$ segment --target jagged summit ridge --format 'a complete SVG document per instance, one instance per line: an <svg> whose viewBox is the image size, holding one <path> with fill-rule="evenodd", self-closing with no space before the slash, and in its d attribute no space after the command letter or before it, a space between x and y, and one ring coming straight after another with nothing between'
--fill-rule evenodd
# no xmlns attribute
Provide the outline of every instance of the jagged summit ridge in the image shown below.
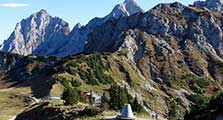
<svg viewBox="0 0 223 120"><path fill-rule="evenodd" d="M194 6L201 7L205 7L215 12L219 12L223 10L223 0L208 0L204 1L196 1L194 4Z"/></svg>
<svg viewBox="0 0 223 120"><path fill-rule="evenodd" d="M89 21L88 25L82 25L78 23L70 33L68 23L57 17L53 17L48 14L46 10L42 10L32 15L28 18L23 20L17 24L15 30L11 35L8 40L5 41L1 48L5 52L9 52L18 53L24 55L34 54L39 55L49 55L64 56L78 54L91 51L108 51L115 50L119 47L120 43L119 39L120 33L125 32L119 30L124 30L132 28L138 29L140 26L144 29L151 34L158 34L161 36L173 35L182 36L193 36L195 41L201 42L199 44L203 41L205 41L208 43L202 47L211 46L210 49L216 50L219 55L223 56L222 47L222 29L217 20L211 18L209 22L205 21L202 17L196 14L192 9L199 9L199 6L196 7L192 6L185 6L178 2L170 4L159 4L149 11L145 13L137 4L134 0L125 0L124 2L119 4L115 6L111 13L101 18L97 17ZM203 34L199 35L186 31L189 29L192 31L197 32L194 26L190 26L190 22L187 20L195 20L191 18L195 18L197 19L196 23L200 28ZM222 5L222 1L218 0L212 1L208 0L201 2L201 0L199 5ZM207 23L217 29L214 30L212 29L208 29L203 25ZM217 37L209 36L209 33L216 34ZM110 38L118 38L110 41L109 41ZM103 34L93 35L99 32ZM117 24L119 27L112 27ZM96 40L97 42L95 45L94 42L96 42L91 40ZM134 14L139 12L144 14ZM146 17L142 18L142 15L146 15ZM105 35L110 32L112 34ZM175 18L177 16L180 18ZM171 18L171 20L167 20Z"/></svg>
<svg viewBox="0 0 223 120"><path fill-rule="evenodd" d="M32 16L49 16L49 14L46 9L41 9L41 10L31 15Z"/></svg>
<svg viewBox="0 0 223 120"><path fill-rule="evenodd" d="M69 40L69 41L65 46L60 49L59 48L59 53L56 55L62 56L66 56L72 54L78 54L82 52L87 43L87 41L86 41L89 34L98 26L112 19L117 19L121 17L128 16L132 15L132 14L140 12L144 12L134 0L125 0L124 2L117 5L113 8L112 12L105 16L106 17L99 18L97 17L89 21L87 25L83 26L80 24L75 25L75 26L67 39Z"/></svg>
<svg viewBox="0 0 223 120"><path fill-rule="evenodd" d="M68 23L57 17L53 17L49 15L47 11L43 9L38 12L33 14L29 17L27 19L23 19L21 22L16 25L15 29L9 38L5 40L1 48L2 51L6 52L10 52L17 53L23 55L35 54L38 55L52 55L65 56L73 54L81 53L83 50L88 35L95 27L112 19L116 19L125 16L129 16L137 12L144 12L137 4L134 0L125 0L124 2L115 6L111 13L102 18L95 18L91 20L87 25L83 26L79 23L75 26L71 32L69 31L69 27Z"/></svg>
<svg viewBox="0 0 223 120"><path fill-rule="evenodd" d="M173 36L181 39L178 40L192 40L196 46L198 46L205 51L211 51L211 53L218 55L223 58L223 51L222 47L223 43L222 38L222 31L221 22L219 18L213 14L218 14L218 16L222 16L222 13L215 13L210 11L206 9L201 9L198 7L189 6L185 6L177 2L170 4L160 4L155 7L149 11L143 14L135 14L129 17L127 17L111 22L107 22L103 24L92 32L91 36L88 37L88 41L84 51L89 54L96 51L101 52L107 52L111 51L113 52L119 49L120 46L124 43L128 46L127 48L134 52L130 54L135 53L137 47L133 47L136 45L130 45L135 42L129 42L129 39L123 39L122 35L129 29L134 30L141 30L141 32L145 32L149 34L156 35L166 38ZM134 31L133 34L134 37Z"/></svg>

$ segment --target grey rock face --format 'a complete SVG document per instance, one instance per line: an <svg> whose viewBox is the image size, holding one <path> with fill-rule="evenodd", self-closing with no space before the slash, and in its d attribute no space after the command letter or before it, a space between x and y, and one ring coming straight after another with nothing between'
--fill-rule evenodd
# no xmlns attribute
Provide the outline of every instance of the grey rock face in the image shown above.
<svg viewBox="0 0 223 120"><path fill-rule="evenodd" d="M26 55L32 54L41 55L51 55L64 56L82 53L90 53L98 51L101 52L112 52L118 50L122 45L127 46L131 46L130 50L136 50L131 54L139 56L132 56L132 59L136 60L141 56L136 51L142 49L137 42L132 40L139 40L135 37L139 34L134 32L144 32L148 34L156 35L165 38L171 36L175 37L182 41L191 40L198 46L200 50L209 51L222 57L223 55L223 44L222 21L221 19L222 13L214 13L207 9L200 9L201 5L209 6L217 4L218 5L222 5L222 0L208 0L204 2L195 2L193 6L185 6L178 2L170 4L159 4L149 11L145 13L143 11L133 0L126 0L126 1L116 6L115 7L110 14L102 18L93 18L87 25L83 26L80 24L76 25L70 33L68 23L56 17L51 17L44 9L17 24L15 29L7 41L5 41L1 48L5 52L11 52ZM125 36L128 31L130 36L127 40Z"/></svg>
<svg viewBox="0 0 223 120"><path fill-rule="evenodd" d="M130 29L137 29L142 32L146 32L148 34L157 35L164 38L168 38L169 36L173 36L179 39L184 41L188 39L193 41L196 46L201 50L208 52L213 52L211 53L217 54L222 57L223 56L222 52L223 48L222 47L223 43L222 36L222 23L219 18L213 15L210 11L193 7L188 7L176 2L172 4L161 4L155 7L149 11L145 13L139 13L117 20L111 20L95 28L92 32L88 37L84 51L85 53L89 53L97 51L102 52L100 51L107 52L107 51L112 52L118 50L120 46L124 43L129 43L130 38L126 40L123 34ZM131 49L135 49L134 45L130 45L133 46Z"/></svg>
<svg viewBox="0 0 223 120"><path fill-rule="evenodd" d="M102 18L95 18L90 21L87 25L83 26L79 23L75 26L71 32L70 31L68 23L57 17L51 17L45 10L41 10L41 11L32 15L28 18L23 20L17 24L15 29L9 38L5 41L1 47L0 47L2 51L7 52L17 53L23 55L35 54L36 55L53 55L64 56L81 53L86 43L86 39L93 29L102 24L112 19L117 19L121 17L128 16L138 12L144 12L133 0L127 0L120 4L115 6L115 7L110 14Z"/></svg>
<svg viewBox="0 0 223 120"><path fill-rule="evenodd" d="M205 7L215 12L219 12L223 10L223 0L208 0L204 1L196 1L194 4L194 6L201 7Z"/></svg>
<svg viewBox="0 0 223 120"><path fill-rule="evenodd" d="M144 49L145 44L143 40L140 38L138 33L140 33L136 30L130 30L125 33L126 37L125 36L124 41L121 46L121 49L126 49L128 50L127 57L128 58L136 63L138 63L139 60L143 57Z"/></svg>
<svg viewBox="0 0 223 120"><path fill-rule="evenodd" d="M3 43L2 47L2 51L7 52L17 53L23 55L35 54L40 55L49 55L53 53L51 52L54 52L56 48L61 47L66 41L63 40L69 32L69 27L68 23L57 17L53 17L49 15L46 11L47 10L42 10L32 15L28 18L27 19L23 19L21 22L16 25L15 29L8 39Z"/></svg>
<svg viewBox="0 0 223 120"><path fill-rule="evenodd" d="M137 3L133 0L125 0L123 3L116 5L110 14L102 18L97 18L97 17L91 20L90 20L88 24L84 26L82 26L79 24L77 24L69 35L68 40L69 38L69 41L65 46L61 48L58 55L60 56L64 56L72 54L77 54L83 52L84 47L87 43L88 44L86 40L87 40L88 36L93 30L93 29L102 24L108 21L113 19L117 19L121 17L128 16L129 16L135 13L142 12L144 11L137 5Z"/></svg>

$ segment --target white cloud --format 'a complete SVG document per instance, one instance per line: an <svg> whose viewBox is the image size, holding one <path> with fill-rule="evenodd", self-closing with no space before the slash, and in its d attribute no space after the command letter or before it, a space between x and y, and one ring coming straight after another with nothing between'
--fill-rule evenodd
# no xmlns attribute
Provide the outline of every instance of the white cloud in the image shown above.
<svg viewBox="0 0 223 120"><path fill-rule="evenodd" d="M13 8L24 7L31 6L29 4L23 3L0 3L0 7L4 7Z"/></svg>

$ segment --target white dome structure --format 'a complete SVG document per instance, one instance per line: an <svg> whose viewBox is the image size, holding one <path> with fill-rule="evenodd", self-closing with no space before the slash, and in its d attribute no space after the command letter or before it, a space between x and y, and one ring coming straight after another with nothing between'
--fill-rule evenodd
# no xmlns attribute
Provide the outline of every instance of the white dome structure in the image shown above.
<svg viewBox="0 0 223 120"><path fill-rule="evenodd" d="M136 117L133 115L133 112L130 104L125 104L120 115L117 117L117 119L122 120L135 120Z"/></svg>

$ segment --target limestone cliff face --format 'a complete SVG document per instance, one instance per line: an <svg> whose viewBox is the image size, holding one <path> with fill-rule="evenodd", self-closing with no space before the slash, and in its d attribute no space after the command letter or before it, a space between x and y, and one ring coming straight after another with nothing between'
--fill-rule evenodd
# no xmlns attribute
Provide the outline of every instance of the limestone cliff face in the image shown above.
<svg viewBox="0 0 223 120"><path fill-rule="evenodd" d="M42 10L32 15L28 18L27 19L23 19L21 22L16 25L15 29L8 39L3 43L2 48L1 46L2 51L7 52L17 53L21 55L37 54L38 55L49 55L53 53L51 52L54 52L56 48L61 47L67 41L64 41L65 36L69 33L69 27L68 23L57 17L53 17L49 15L46 11L47 10Z"/></svg>
<svg viewBox="0 0 223 120"><path fill-rule="evenodd" d="M125 0L124 2L117 5L116 5L110 13L104 17L100 18L96 17L89 21L87 25L83 26L82 25L78 23L73 29L69 35L67 39L70 40L64 46L60 48L57 55L61 56L65 56L73 54L78 54L82 53L85 46L86 46L87 40L88 37L91 32L93 32L93 29L102 24L110 20L114 19L118 19L122 17L126 17L131 15L135 13L142 13L144 12L137 4L134 0Z"/></svg>
<svg viewBox="0 0 223 120"><path fill-rule="evenodd" d="M214 13L207 9L203 9L195 7L188 7L176 2L172 4L162 4L158 5L149 11L145 13L141 13L135 14L129 17L124 18L117 20L111 20L94 29L94 31L90 34L86 43L85 50L84 52L105 51L113 51L117 50L124 41L122 37L124 33L131 29L137 29L142 32L153 35L163 37L163 38L170 37L175 37L179 39L179 41L183 41L187 42L187 40L191 40L196 46L205 51L210 51L222 57L223 53L222 48L223 50L222 30L221 13Z"/></svg>
<svg viewBox="0 0 223 120"><path fill-rule="evenodd" d="M111 19L117 19L125 16L129 16L135 13L144 11L139 7L135 1L131 0L127 0L115 6L111 13L102 18L95 18L91 20L87 25L83 26L78 24L74 27L72 31L70 31L69 24L63 20L57 17L53 17L48 14L46 10L42 10L32 15L28 18L23 20L16 25L15 29L10 36L0 47L2 51L7 52L17 53L21 55L28 55L32 54L39 55L47 55L66 56L71 55L78 54L82 52L88 35L95 27Z"/></svg>
<svg viewBox="0 0 223 120"><path fill-rule="evenodd" d="M222 13L220 8L222 5L222 1L218 0L213 1L197 2L190 6L185 6L177 2L172 4L161 4L144 13L142 9L132 0L127 0L122 3L114 7L114 8L110 14L102 18L93 18L87 25L83 26L80 24L76 25L70 33L68 23L56 17L51 17L44 9L17 24L15 29L7 41L5 41L1 47L2 51L17 53L23 55L35 54L38 55L50 55L63 56L100 51L112 52L116 50L122 45L123 41L122 35L130 29L137 29L148 34L164 37L174 36L182 40L189 39L193 41L198 46L206 51L212 51L221 57L223 56L222 23L221 19Z"/></svg>

